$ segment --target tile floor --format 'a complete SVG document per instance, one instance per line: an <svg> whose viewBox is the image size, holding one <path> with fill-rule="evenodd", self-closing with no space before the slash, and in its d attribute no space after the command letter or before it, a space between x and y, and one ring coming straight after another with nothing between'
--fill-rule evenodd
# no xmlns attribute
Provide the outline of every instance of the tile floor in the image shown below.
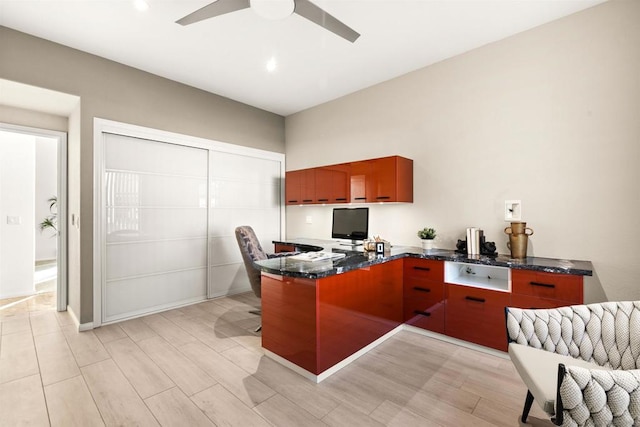
<svg viewBox="0 0 640 427"><path fill-rule="evenodd" d="M450 426L516 426L526 391L509 360L405 331L399 333L347 367L319 384L315 384L263 356L259 334L253 332L260 319L247 311L260 303L251 293L223 298L78 333L67 313L54 311L55 298L43 294L0 311L0 426L116 426ZM534 426L551 426L535 403L529 421Z"/></svg>

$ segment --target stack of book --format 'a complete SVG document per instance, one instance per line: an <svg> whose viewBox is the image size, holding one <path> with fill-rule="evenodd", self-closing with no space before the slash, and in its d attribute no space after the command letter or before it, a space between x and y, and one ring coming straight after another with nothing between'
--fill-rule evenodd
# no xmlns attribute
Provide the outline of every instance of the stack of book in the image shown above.
<svg viewBox="0 0 640 427"><path fill-rule="evenodd" d="M483 239L483 230L475 227L470 227L466 229L466 239L467 255L479 255L481 252L481 243Z"/></svg>

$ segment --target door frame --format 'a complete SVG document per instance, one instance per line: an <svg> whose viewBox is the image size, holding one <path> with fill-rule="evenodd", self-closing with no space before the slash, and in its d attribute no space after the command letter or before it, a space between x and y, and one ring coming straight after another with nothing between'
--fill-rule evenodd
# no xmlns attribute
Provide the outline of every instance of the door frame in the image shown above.
<svg viewBox="0 0 640 427"><path fill-rule="evenodd" d="M58 194L57 211L58 226L57 247L57 262L56 307L57 311L66 311L67 307L68 283L67 284L68 270L67 256L68 238L67 215L68 192L67 181L67 133L59 131L9 124L0 122L0 130L3 131L57 139L57 190Z"/></svg>
<svg viewBox="0 0 640 427"><path fill-rule="evenodd" d="M105 203L105 185L104 181L105 161L105 147L104 134L112 134L186 146L208 150L209 160L212 152L219 151L276 160L280 162L280 239L284 238L286 221L285 216L284 194L285 154L279 153L176 133L135 125L94 117L93 125L94 133L94 178L93 245L93 328L112 322L103 322L102 308L105 291L106 272L103 267L106 263L106 254L104 248L106 241L106 231L105 216L103 210ZM207 298L211 298L210 254L207 253ZM210 247L210 233L207 229L207 252ZM209 219L210 210L207 215Z"/></svg>

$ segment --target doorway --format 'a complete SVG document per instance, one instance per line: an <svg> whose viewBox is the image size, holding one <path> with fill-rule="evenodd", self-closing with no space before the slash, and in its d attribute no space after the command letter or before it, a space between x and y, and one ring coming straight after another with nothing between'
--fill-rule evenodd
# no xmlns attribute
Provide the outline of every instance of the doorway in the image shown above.
<svg viewBox="0 0 640 427"><path fill-rule="evenodd" d="M53 309L65 312L67 305L67 238L66 215L67 193L66 166L67 138L65 133L61 132L0 123L0 317L15 311Z"/></svg>

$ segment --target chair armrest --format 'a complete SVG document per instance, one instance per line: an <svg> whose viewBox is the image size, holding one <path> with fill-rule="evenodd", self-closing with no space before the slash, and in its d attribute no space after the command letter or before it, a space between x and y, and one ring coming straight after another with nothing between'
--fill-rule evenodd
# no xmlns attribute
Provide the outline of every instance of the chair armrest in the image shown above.
<svg viewBox="0 0 640 427"><path fill-rule="evenodd" d="M566 426L602 426L606 425L625 426L633 426L640 425L640 370L636 369L626 371L618 370L591 369L560 364L558 370L558 387L555 424Z"/></svg>

